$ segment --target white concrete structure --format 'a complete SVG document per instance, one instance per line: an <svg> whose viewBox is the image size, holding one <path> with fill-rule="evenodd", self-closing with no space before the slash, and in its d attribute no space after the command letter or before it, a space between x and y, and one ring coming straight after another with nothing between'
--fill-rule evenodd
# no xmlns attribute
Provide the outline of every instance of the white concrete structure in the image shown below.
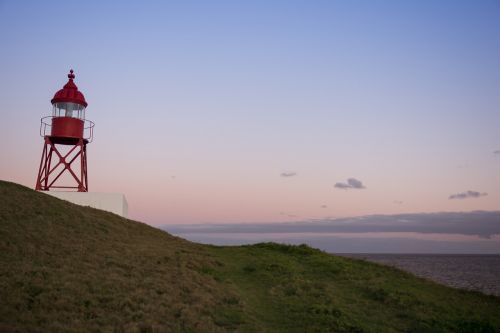
<svg viewBox="0 0 500 333"><path fill-rule="evenodd" d="M47 191L43 193L51 195L60 199L68 201L81 206L88 206L114 213L126 218L128 217L128 205L125 197L123 194L115 193L106 193L84 192L63 192Z"/></svg>

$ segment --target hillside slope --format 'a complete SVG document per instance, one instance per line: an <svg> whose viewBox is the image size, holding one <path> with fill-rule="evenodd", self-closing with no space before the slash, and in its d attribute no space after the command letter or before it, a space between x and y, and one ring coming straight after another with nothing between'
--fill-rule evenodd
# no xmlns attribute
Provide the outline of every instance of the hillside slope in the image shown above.
<svg viewBox="0 0 500 333"><path fill-rule="evenodd" d="M0 182L0 331L100 331L185 332L476 332L500 332L500 298L444 287L392 268L366 262L333 256L305 246L290 246L271 243L237 247L219 247L196 244L174 237L163 231L98 210L74 205L12 183Z"/></svg>
<svg viewBox="0 0 500 333"><path fill-rule="evenodd" d="M87 207L81 207L11 183L0 182L0 331L16 328L30 331L85 330L121 328L125 330L132 329L162 328L166 331L224 331L224 326L217 326L219 312L239 308L233 304L226 305L233 296L225 287L201 271L214 266L216 262L204 247L175 237L144 224L124 219L116 215Z"/></svg>

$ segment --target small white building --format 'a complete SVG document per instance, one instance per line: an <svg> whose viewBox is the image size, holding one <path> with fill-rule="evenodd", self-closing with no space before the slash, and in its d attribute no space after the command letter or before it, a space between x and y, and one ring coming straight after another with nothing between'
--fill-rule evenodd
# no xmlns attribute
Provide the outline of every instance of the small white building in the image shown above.
<svg viewBox="0 0 500 333"><path fill-rule="evenodd" d="M126 218L128 217L128 204L124 195L119 193L106 193L84 192L68 192L46 191L45 193L51 195L60 199L68 201L81 206L88 206L106 211L111 212Z"/></svg>

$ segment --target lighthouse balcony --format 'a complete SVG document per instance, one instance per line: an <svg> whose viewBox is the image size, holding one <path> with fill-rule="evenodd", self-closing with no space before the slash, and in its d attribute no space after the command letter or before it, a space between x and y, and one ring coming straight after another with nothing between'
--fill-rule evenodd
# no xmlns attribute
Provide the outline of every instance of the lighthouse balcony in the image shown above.
<svg viewBox="0 0 500 333"><path fill-rule="evenodd" d="M41 118L40 133L41 137L48 137L56 143L63 144L74 144L82 138L86 144L93 141L93 133L94 123L89 120L74 117L60 116L49 116Z"/></svg>

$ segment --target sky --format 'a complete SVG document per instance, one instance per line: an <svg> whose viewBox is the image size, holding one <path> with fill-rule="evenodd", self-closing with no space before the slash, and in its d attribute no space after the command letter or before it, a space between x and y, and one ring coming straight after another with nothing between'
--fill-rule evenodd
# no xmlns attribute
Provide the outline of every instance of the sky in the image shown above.
<svg viewBox="0 0 500 333"><path fill-rule="evenodd" d="M95 122L94 140L88 147L89 191L124 193L128 200L130 217L154 225L220 223L268 223L341 218L379 214L486 211L500 210L500 1L249 1L12 1L0 0L0 178L34 188L43 142L39 134L40 118L51 114L51 98L66 82L69 69L75 69L75 82L88 101L87 118Z"/></svg>

